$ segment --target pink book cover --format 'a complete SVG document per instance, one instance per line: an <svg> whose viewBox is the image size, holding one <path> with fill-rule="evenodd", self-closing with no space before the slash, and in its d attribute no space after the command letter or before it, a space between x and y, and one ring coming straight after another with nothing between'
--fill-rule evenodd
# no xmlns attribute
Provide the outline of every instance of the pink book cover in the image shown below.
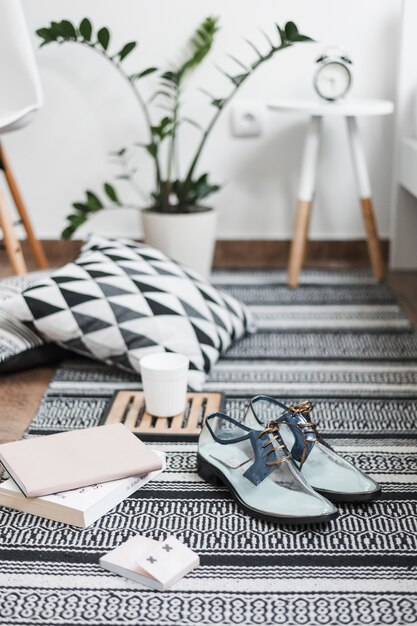
<svg viewBox="0 0 417 626"><path fill-rule="evenodd" d="M26 496L37 497L137 475L144 475L162 468L161 458L141 441L122 423L103 426L38 437L0 445L0 461Z"/></svg>

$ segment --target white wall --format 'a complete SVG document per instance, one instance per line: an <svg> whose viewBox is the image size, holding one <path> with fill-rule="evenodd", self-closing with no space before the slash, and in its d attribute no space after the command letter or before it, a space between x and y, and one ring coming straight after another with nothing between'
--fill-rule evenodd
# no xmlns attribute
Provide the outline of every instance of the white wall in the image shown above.
<svg viewBox="0 0 417 626"><path fill-rule="evenodd" d="M403 0L402 30L398 70L398 81L396 99L397 115L395 131L396 150L394 152L394 179L392 199L392 231L390 251L390 266L395 269L417 269L417 250L415 237L417 230L417 199L401 183L402 177L401 166L404 158L410 158L402 155L402 139L416 139L417 134L415 120L417 73L417 67L415 61L417 50L417 45L414 28L417 17L417 3L413 0ZM411 158L406 167L411 170L414 177L413 162Z"/></svg>
<svg viewBox="0 0 417 626"><path fill-rule="evenodd" d="M189 84L188 111L201 120L212 111L195 87L203 86L221 97L230 86L214 69L228 51L244 59L253 58L242 38L248 37L261 42L260 27L274 34L274 22L296 21L302 31L318 40L320 44L305 44L279 54L243 87L238 99L264 102L282 96L312 96L313 59L326 44L340 44L355 60L352 96L394 98L396 56L401 4L398 0L221 0L22 0L32 31L54 20L65 18L78 21L86 14L98 25L110 25L116 46L133 39L140 39L140 48L125 62L132 71L153 64L164 66L175 56L201 19L208 15L219 15L222 27L214 53ZM39 50L38 57L46 99L45 106L31 126L6 138L6 143L39 235L54 238L59 234L72 201L80 199L86 187L95 188L114 172L106 157L108 151L144 137L142 123L128 88L99 57L79 46L50 46ZM220 211L219 238L288 238L291 232L300 156L306 124L306 117L271 112L266 115L264 135L260 138L238 139L230 135L230 116L226 111L208 145L201 164L202 171L209 170L214 181L224 183L224 189L210 200ZM362 236L363 232L349 159L344 127L341 120L328 119L325 124L317 201L311 225L312 238L353 238ZM370 168L380 232L386 236L389 231L389 206L392 159L392 119L384 117L360 121ZM87 229L118 235L141 235L137 215L127 210L98 215ZM144 156L140 158L141 184L149 189L150 168ZM196 131L190 129L182 141L182 155L187 159Z"/></svg>

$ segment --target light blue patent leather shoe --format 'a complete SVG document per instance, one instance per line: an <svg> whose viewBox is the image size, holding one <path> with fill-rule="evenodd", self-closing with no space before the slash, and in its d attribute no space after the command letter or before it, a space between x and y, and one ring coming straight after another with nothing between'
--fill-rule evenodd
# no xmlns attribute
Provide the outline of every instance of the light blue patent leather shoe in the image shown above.
<svg viewBox="0 0 417 626"><path fill-rule="evenodd" d="M302 475L310 486L333 502L346 501L356 502L373 500L380 492L380 487L374 480L362 472L332 449L318 432L317 426L310 417L312 404L307 401L289 407L275 399L268 396L259 395L252 399L245 418L245 423L248 427L257 428L272 421L281 425L280 432L284 442L298 466Z"/></svg>
<svg viewBox="0 0 417 626"><path fill-rule="evenodd" d="M269 521L293 524L326 522L337 517L338 512L334 505L313 490L304 479L292 461L290 455L279 434L280 424L274 423L257 430L241 424L225 414L213 413L206 418L198 443L197 469L200 476L210 482L220 482L227 486L236 501L243 510L252 516Z"/></svg>

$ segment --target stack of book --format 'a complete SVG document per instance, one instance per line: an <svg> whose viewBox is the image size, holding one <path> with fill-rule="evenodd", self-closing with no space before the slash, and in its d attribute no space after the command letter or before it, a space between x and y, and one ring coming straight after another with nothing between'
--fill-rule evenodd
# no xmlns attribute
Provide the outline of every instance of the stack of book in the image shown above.
<svg viewBox="0 0 417 626"><path fill-rule="evenodd" d="M0 461L11 477L0 484L0 505L83 528L90 525L163 471L165 464L164 453L156 451L147 446L120 423L104 426L39 437L0 445Z"/></svg>

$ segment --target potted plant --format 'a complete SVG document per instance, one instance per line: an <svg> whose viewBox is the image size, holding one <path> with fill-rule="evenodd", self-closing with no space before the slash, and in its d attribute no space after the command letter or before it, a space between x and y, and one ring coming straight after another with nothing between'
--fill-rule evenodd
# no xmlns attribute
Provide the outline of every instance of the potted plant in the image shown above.
<svg viewBox="0 0 417 626"><path fill-rule="evenodd" d="M90 19L84 18L78 26L66 19L36 30L43 46L53 43L77 43L101 55L122 76L133 93L145 124L147 135L146 139L112 153L122 167L122 172L117 178L133 187L138 195L138 204L124 203L120 190L114 183L104 182L102 194L87 189L84 199L72 205L73 211L67 217L67 224L61 236L69 239L80 226L100 210L128 206L142 210L145 241L160 249L168 255L205 275L210 271L215 241L216 211L205 204L208 198L221 188L209 180L208 173L201 173L199 165L206 143L220 115L239 89L259 67L280 51L300 42L312 40L300 34L296 25L289 21L283 29L276 25L276 33L273 38L265 35L267 48L264 52L248 41L255 55L253 63L248 66L235 57L230 57L238 69L237 73L222 72L230 82L230 91L222 97L215 97L206 90L202 90L210 100L213 112L205 128L182 113L183 92L188 75L198 68L211 50L218 27L218 19L209 16L200 25L191 39L181 62L177 66L162 71L155 67L148 67L129 74L124 67L124 60L137 48L137 41L128 42L115 52L110 51L111 33L108 27L94 28ZM135 172L130 163L131 152L142 149L153 160L154 172L153 187L148 198L144 199L135 179ZM180 130L183 124L192 124L200 133L195 150L185 168L179 164L177 147ZM158 76L158 80L151 97L146 99L141 86L150 75ZM155 118L162 105L164 115Z"/></svg>

